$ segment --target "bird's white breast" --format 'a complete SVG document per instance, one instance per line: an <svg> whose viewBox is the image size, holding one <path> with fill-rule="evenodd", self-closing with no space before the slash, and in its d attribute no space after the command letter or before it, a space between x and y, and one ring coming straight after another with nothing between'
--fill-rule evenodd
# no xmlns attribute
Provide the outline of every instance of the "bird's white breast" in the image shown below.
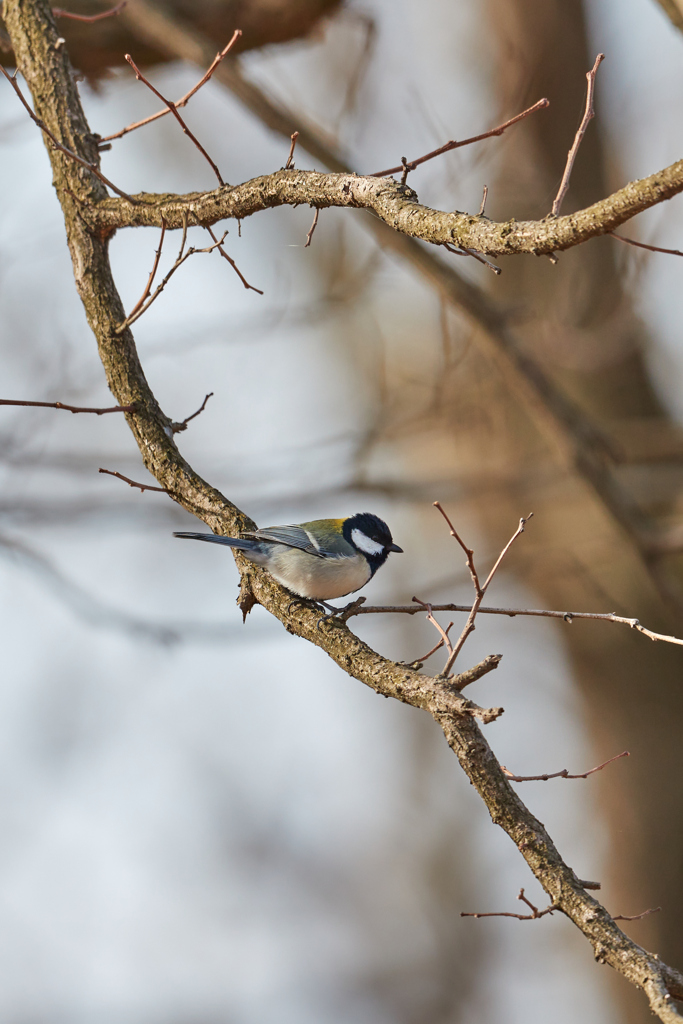
<svg viewBox="0 0 683 1024"><path fill-rule="evenodd" d="M330 600L345 596L363 587L371 577L371 570L366 558L359 554L348 557L321 558L297 549L290 548L279 551L272 556L267 567L271 575L280 583L299 596L315 600Z"/></svg>

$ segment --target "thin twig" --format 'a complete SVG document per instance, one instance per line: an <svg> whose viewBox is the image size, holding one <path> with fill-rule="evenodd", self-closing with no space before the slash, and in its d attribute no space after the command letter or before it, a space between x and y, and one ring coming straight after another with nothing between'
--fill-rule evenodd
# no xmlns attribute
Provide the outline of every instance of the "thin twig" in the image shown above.
<svg viewBox="0 0 683 1024"><path fill-rule="evenodd" d="M615 915L612 920L619 921L617 920L630 921L639 920L651 914L661 911L662 907L655 907L647 910L640 914L631 916L623 915Z"/></svg>
<svg viewBox="0 0 683 1024"><path fill-rule="evenodd" d="M480 217L484 216L486 203L488 195L489 190L487 185L484 185L483 190L483 194L481 203L480 208L478 214Z"/></svg>
<svg viewBox="0 0 683 1024"><path fill-rule="evenodd" d="M448 635L449 630L453 625L452 621L445 631L434 617L432 613L432 607L427 603L420 601L421 600L413 596L412 600L422 605L427 612L427 619L437 630L441 637L441 644L446 646L449 656L452 656L453 648Z"/></svg>
<svg viewBox="0 0 683 1024"><path fill-rule="evenodd" d="M222 243L228 232L226 231L220 241L216 239L216 237L211 227L205 225L206 229L216 244L219 252L229 263L244 285L245 289L254 291L261 295L264 294L263 290L259 289L254 286L250 285L239 269L235 261L227 253L223 247Z"/></svg>
<svg viewBox="0 0 683 1024"><path fill-rule="evenodd" d="M655 642L660 641L683 646L683 639L654 632L643 626L638 619L620 616L615 613L578 612L544 609L529 609L482 606L478 610L478 614L491 614L512 617L518 616L545 617L561 619L570 624L576 619L594 620L622 624L636 630ZM416 614L422 610L421 606L409 605L383 606L371 606L367 605L352 614L384 614L391 613ZM468 613L471 609L470 605L450 603L438 604L434 602L431 606L433 611L452 611Z"/></svg>
<svg viewBox="0 0 683 1024"><path fill-rule="evenodd" d="M487 589L505 556L516 539L523 533L526 524L533 515L531 512L527 517L521 517L517 529L499 555L483 585L479 586L479 581L475 571L473 581L476 576L475 589L475 598L469 613L467 621L458 640L450 654L442 673L444 677L448 675L460 651L469 636L475 630L475 619ZM463 547L464 545L451 526L451 532ZM469 552L468 561L473 561L473 552ZM436 507L445 515L439 505L435 503Z"/></svg>
<svg viewBox="0 0 683 1024"><path fill-rule="evenodd" d="M515 782L538 781L547 781L554 778L575 779L586 779L591 775L603 769L613 762L619 759L630 756L630 751L623 751L623 752L609 759L603 763L582 774L571 774L565 769L555 773L545 774L534 776L521 776L515 775L508 770L505 766L501 764L501 769L509 780Z"/></svg>
<svg viewBox="0 0 683 1024"><path fill-rule="evenodd" d="M110 188L118 195L136 206L143 205L139 200L135 199L112 183L99 169L96 165L80 157L61 143L50 130L42 119L36 115L26 100L16 80L16 70L14 75L10 75L1 64L0 71L12 87L32 120L47 136L58 150L93 173L104 184Z"/></svg>
<svg viewBox="0 0 683 1024"><path fill-rule="evenodd" d="M290 135L291 142L290 149L286 163L284 167L285 170L290 169L294 169L293 158L295 148L297 139L299 135L299 131L296 131Z"/></svg>
<svg viewBox="0 0 683 1024"><path fill-rule="evenodd" d="M162 292L172 276L188 258L196 254L209 253L219 248L227 234L227 230L220 240L216 240L213 245L200 249L191 246L187 251L183 252L186 237L187 225L186 220L179 255L175 262L161 282L150 297L124 320L116 329L115 333L120 334L145 313Z"/></svg>
<svg viewBox="0 0 683 1024"><path fill-rule="evenodd" d="M424 663L435 653L444 646L444 640L440 639L438 643L426 654L414 660L411 664L418 662ZM454 623L450 622L444 633L448 634Z"/></svg>
<svg viewBox="0 0 683 1024"><path fill-rule="evenodd" d="M423 163L452 150L466 146L488 138L501 135L505 130L534 112L549 107L549 102L548 98L543 98L535 104L496 128L476 136L461 141L453 140L433 151L411 161L407 161L395 167L378 172L373 172L371 176L382 177L391 175L406 170L411 171Z"/></svg>
<svg viewBox="0 0 683 1024"><path fill-rule="evenodd" d="M199 408L192 414L180 422L175 422L171 424L171 429L173 433L184 431L187 427L188 423L198 416L203 412L210 397L215 393L211 392L206 395L204 400Z"/></svg>
<svg viewBox="0 0 683 1024"><path fill-rule="evenodd" d="M576 133L573 144L568 154L566 165L557 195L552 205L551 216L555 217L559 216L560 210L568 189L573 166L580 146L590 121L595 115L593 102L594 98L595 82L597 71L600 64L605 58L604 53L598 53L593 68L586 75L588 84L587 89L585 111L580 126Z"/></svg>
<svg viewBox="0 0 683 1024"><path fill-rule="evenodd" d="M129 317L133 316L143 306L149 295L158 267L162 251L166 230L166 222L162 216L162 223L161 232L158 249L156 251L153 266L145 288L138 302L130 312Z"/></svg>
<svg viewBox="0 0 683 1024"><path fill-rule="evenodd" d="M103 408L97 407L81 407L69 405L61 402L49 402L0 399L0 406L38 407L59 409L73 413L86 413L100 415L118 412L137 412L136 405L116 406Z"/></svg>
<svg viewBox="0 0 683 1024"><path fill-rule="evenodd" d="M176 109L186 106L188 102L211 77L215 70L231 49L238 38L242 35L242 30L236 29L230 41L223 50L218 53L205 73L192 89L187 92L183 97L174 103ZM163 117L172 112L168 106L163 109L137 122L130 124L117 132L101 138L99 144L107 143L122 137L128 133Z"/></svg>
<svg viewBox="0 0 683 1024"><path fill-rule="evenodd" d="M474 550L468 548L455 529L449 517L439 502L435 501L433 504L441 514L445 520L449 528L451 535L459 544L465 553L468 567L476 593L479 594L481 591L479 580L473 558Z"/></svg>
<svg viewBox="0 0 683 1024"><path fill-rule="evenodd" d="M553 904L541 911L531 903L524 895L525 891L523 887L516 898L524 903L531 909L532 913L524 915L506 912L473 913L461 912L460 917L467 917L479 918L492 917L503 917L514 918L520 920L536 920L552 913L560 908Z"/></svg>
<svg viewBox="0 0 683 1024"><path fill-rule="evenodd" d="M136 482L118 472L108 470L103 468L99 468L99 473L113 476L127 483L130 487L139 489L143 492L147 490L168 493L170 492L166 489L161 487Z"/></svg>
<svg viewBox="0 0 683 1024"><path fill-rule="evenodd" d="M314 215L313 221L307 235L306 241L304 247L308 247L311 245L312 237L317 225L320 211L320 207L316 207Z"/></svg>
<svg viewBox="0 0 683 1024"><path fill-rule="evenodd" d="M179 113L174 102L165 98L149 81L140 71L134 61L130 54L126 54L125 59L133 69L138 80L143 82L161 101L165 103L169 110L177 120L183 131L187 135L211 166L221 186L226 185L217 166L204 148L189 128Z"/></svg>
<svg viewBox="0 0 683 1024"><path fill-rule="evenodd" d="M101 13L90 15L86 15L73 13L60 8L52 8L52 13L55 18L63 18L82 22L93 23L119 14L127 5L127 0L121 0L121 2L114 7Z"/></svg>
<svg viewBox="0 0 683 1024"><path fill-rule="evenodd" d="M619 235L614 232L609 232L610 235L616 239L624 243L650 251L679 256L683 256L683 251L655 246L640 242L622 235Z"/></svg>
<svg viewBox="0 0 683 1024"><path fill-rule="evenodd" d="M502 269L498 266L488 260L481 254L475 250L470 248L464 247L455 248L448 243L443 242L443 246L450 252L457 255L466 255L471 257L488 267L498 276L502 273Z"/></svg>

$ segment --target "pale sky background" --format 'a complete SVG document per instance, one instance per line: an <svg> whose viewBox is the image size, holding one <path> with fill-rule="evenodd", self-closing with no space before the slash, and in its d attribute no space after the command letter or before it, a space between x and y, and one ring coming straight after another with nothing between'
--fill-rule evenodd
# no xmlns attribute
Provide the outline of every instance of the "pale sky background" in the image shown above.
<svg viewBox="0 0 683 1024"><path fill-rule="evenodd" d="M546 901L510 841L494 828L428 716L376 696L257 608L243 627L235 604L237 573L226 551L174 541L170 532L193 522L160 494L139 494L96 472L100 465L146 479L124 419L74 417L48 410L6 409L0 413L0 780L0 1013L6 1021L64 1024L388 1024L435 1020L612 1024L606 973L568 922L461 921L459 910L515 909L518 889ZM426 345L413 359L428 366L438 312L433 298L406 270L383 258L369 289L350 305L320 309L320 278L342 230L359 263L373 253L353 213L324 210L311 249L302 248L312 213L300 209L268 212L230 229L227 247L263 298L245 290L218 256L194 257L135 329L143 365L165 411L182 420L213 390L208 408L178 440L193 466L259 522L287 522L370 509L387 519L406 554L393 559L366 591L372 601L405 599L453 566L454 586L433 596L467 599L459 560L434 513L385 495L345 492L358 442L372 421L375 394L363 371L363 354L395 326ZM75 290L43 143L7 87L0 102L0 187L13 200L0 210L0 346L3 396L108 404L108 390ZM377 2L352 5L378 22L378 48L359 98L359 115L340 123L340 137L360 170L374 170L450 137L479 132L495 114L489 55L475 4ZM543 621L488 620L467 644L468 664L493 651L505 653L502 668L482 682L475 699L506 706L506 714L486 732L501 760L521 772L587 768L616 752L589 749L559 629ZM623 180L651 172L679 157L683 41L649 0L592 0L593 46L609 55L600 72L601 126L617 152ZM320 43L249 55L246 72L326 124L361 38L359 24L348 14ZM211 171L169 118L116 144L104 171L127 191L213 188ZM232 183L283 165L287 148L211 82L189 107L189 120ZM523 793L580 877L601 877L606 840L587 784L532 784ZM639 302L656 338L650 357L667 402L682 417L679 261L656 255L645 264ZM423 202L476 210L487 174L505 154L501 139L485 152L465 150L425 169L419 184ZM92 128L104 134L157 108L140 84L123 72L84 97ZM111 246L115 274L128 309L148 276L157 232L128 231ZM394 657L414 657L434 642L425 623L356 620L358 633ZM633 230L644 240L681 248L681 199L642 216ZM197 80L197 69L177 66L155 73L163 92L178 96ZM535 595L505 573L496 584L495 602L536 605ZM462 528L477 547L477 523L464 518Z"/></svg>

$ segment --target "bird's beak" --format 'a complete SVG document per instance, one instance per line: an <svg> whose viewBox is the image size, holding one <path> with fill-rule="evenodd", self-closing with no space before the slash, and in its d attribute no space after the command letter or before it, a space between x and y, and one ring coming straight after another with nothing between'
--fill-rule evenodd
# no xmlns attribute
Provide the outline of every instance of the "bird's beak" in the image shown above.
<svg viewBox="0 0 683 1024"><path fill-rule="evenodd" d="M403 549L394 543L393 543L388 547L388 551L392 552L403 553Z"/></svg>

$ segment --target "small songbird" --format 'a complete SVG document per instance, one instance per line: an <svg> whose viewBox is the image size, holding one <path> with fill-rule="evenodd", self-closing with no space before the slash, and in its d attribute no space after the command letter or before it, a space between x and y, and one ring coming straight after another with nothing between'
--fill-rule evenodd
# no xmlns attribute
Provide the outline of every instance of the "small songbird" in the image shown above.
<svg viewBox="0 0 683 1024"><path fill-rule="evenodd" d="M345 596L362 588L385 562L390 552L403 552L394 542L388 526L378 517L370 513L360 513L347 518L318 520L295 525L276 526L245 533L238 538L205 533L176 532L174 536L226 545L239 550L250 560L266 569L277 581L299 597L321 602Z"/></svg>

